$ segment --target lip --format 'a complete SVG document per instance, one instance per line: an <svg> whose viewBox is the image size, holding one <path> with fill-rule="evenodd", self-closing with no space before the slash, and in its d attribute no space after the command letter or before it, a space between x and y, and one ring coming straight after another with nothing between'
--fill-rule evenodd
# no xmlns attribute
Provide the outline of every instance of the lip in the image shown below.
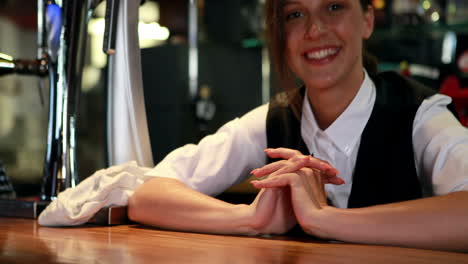
<svg viewBox="0 0 468 264"><path fill-rule="evenodd" d="M324 65L330 63L339 55L341 51L341 47L337 46L322 46L324 47L320 47L309 49L302 53L302 57L304 58L307 63L314 65ZM313 57L319 57L317 58L311 58Z"/></svg>

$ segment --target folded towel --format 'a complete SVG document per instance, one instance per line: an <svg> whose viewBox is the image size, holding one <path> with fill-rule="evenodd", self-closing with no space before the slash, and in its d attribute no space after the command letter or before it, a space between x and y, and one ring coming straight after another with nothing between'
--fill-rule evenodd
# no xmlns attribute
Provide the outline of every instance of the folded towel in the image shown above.
<svg viewBox="0 0 468 264"><path fill-rule="evenodd" d="M144 182L153 177L144 175L150 168L139 167L134 160L126 163L98 171L73 188L69 188L58 195L57 199L51 202L48 206L39 216L38 223L44 226L74 226L84 224L97 212L102 208L112 206L124 206L128 204L128 200L136 188Z"/></svg>

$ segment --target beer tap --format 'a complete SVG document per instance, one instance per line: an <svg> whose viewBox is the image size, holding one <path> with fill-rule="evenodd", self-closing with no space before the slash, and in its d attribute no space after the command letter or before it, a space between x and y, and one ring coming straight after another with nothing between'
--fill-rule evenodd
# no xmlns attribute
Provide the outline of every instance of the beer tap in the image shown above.
<svg viewBox="0 0 468 264"><path fill-rule="evenodd" d="M14 73L18 74L29 75L36 75L42 77L47 76L48 72L48 64L46 59L27 60L21 59L16 59L6 54L0 53L0 76Z"/></svg>
<svg viewBox="0 0 468 264"><path fill-rule="evenodd" d="M13 58L5 54L0 54L0 75L13 74L22 74L35 75L41 77L48 77L49 85L49 97L48 122L45 159L44 163L41 196L41 201L49 201L55 199L59 193L67 188L75 186L78 182L76 143L77 118L82 72L84 62L88 22L99 0L38 0L38 34L38 46L37 59L26 60Z"/></svg>
<svg viewBox="0 0 468 264"><path fill-rule="evenodd" d="M77 162L76 139L81 81L86 48L87 32L88 23L96 7L102 0L38 0L38 9L37 58L30 60L16 59L4 54L0 54L0 75L13 74L27 74L39 76L43 80L47 78L49 83L48 120L46 145L40 201L14 200L0 200L0 215L9 216L36 218L49 201L56 199L59 193L70 187L76 186L79 180ZM106 30L103 48L107 55L122 54L131 58L133 53L129 54L128 50L115 50L119 41L126 44L131 43L134 52L139 56L138 45L134 45L138 37L132 26L128 28L129 36L120 36L120 40L116 41L117 26L121 27L126 24L134 25L139 4L145 1L134 2L130 0L120 2L120 0L107 0L106 7ZM146 114L139 108L138 120L146 123ZM135 70L133 80L138 81L140 72ZM119 13L124 15L118 25L117 21ZM142 145L149 146L149 137L143 137L147 140ZM147 157L144 164L152 163L152 159ZM130 10L131 17L125 12L118 10ZM132 38L129 43L126 38ZM144 98L138 94L140 99Z"/></svg>

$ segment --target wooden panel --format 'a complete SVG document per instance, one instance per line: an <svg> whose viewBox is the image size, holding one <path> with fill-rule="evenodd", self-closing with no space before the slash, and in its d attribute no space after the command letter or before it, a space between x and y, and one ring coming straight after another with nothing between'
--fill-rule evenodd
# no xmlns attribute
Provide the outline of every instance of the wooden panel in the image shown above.
<svg viewBox="0 0 468 264"><path fill-rule="evenodd" d="M112 207L105 207L100 209L100 210L87 222L91 224L106 225L115 225L128 224L132 222L128 219L127 210L127 206L114 206Z"/></svg>
<svg viewBox="0 0 468 264"><path fill-rule="evenodd" d="M392 247L362 245L322 242L317 240L292 238L278 236L269 238L228 236L213 235L167 231L149 228L138 225L126 225L107 227L89 225L80 227L68 228L49 228L40 226L32 219L0 218L0 263L187 263L300 263L417 263L468 263L468 254Z"/></svg>
<svg viewBox="0 0 468 264"><path fill-rule="evenodd" d="M1 199L0 200L0 218L5 216L10 217L18 217L36 219L40 213L44 210L49 203L44 201L26 200Z"/></svg>

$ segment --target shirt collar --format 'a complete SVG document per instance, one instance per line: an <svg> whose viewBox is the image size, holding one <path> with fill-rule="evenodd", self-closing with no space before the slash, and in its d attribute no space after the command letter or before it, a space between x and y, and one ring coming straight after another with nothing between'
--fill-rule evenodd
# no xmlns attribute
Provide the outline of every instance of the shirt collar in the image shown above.
<svg viewBox="0 0 468 264"><path fill-rule="evenodd" d="M364 71L364 80L358 92L350 104L345 110L327 129L323 131L319 128L309 103L307 96L304 96L301 127L301 134L309 150L313 151L312 140L317 134L320 131L326 135L339 150L348 156L350 156L363 131L372 111L376 96L375 86L365 70Z"/></svg>

